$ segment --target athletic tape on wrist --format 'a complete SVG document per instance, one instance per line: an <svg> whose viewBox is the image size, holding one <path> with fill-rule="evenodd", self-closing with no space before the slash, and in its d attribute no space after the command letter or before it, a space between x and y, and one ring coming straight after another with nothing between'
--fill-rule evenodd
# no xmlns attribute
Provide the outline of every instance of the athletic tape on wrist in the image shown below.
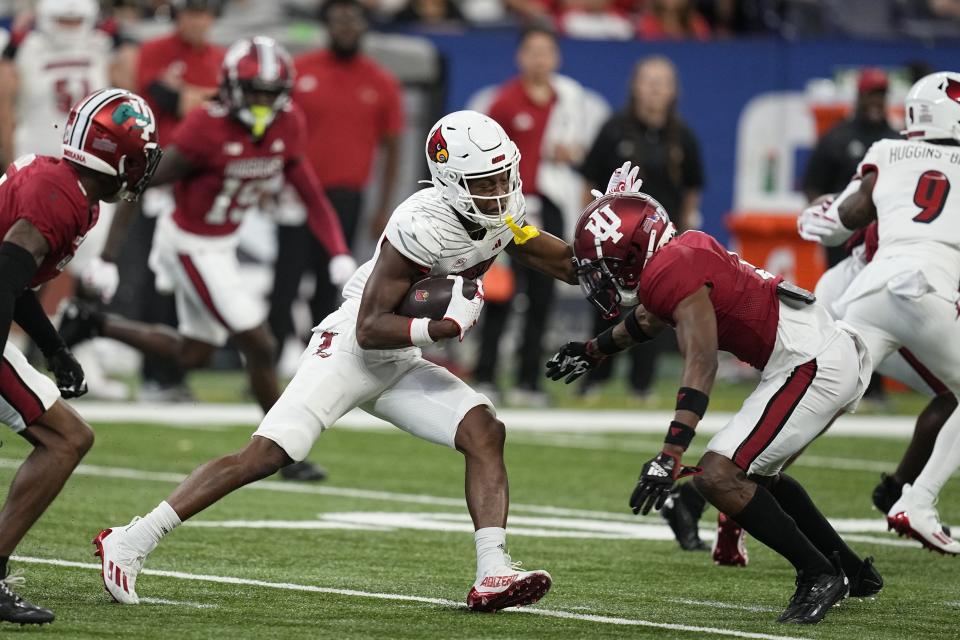
<svg viewBox="0 0 960 640"><path fill-rule="evenodd" d="M664 440L665 444L676 445L682 447L684 451L688 448L695 434L695 429L677 421L671 421L667 434Z"/></svg>
<svg viewBox="0 0 960 640"><path fill-rule="evenodd" d="M640 325L635 312L631 311L625 319L624 326L628 333L635 342L640 343L648 341L652 339L652 336L646 334Z"/></svg>
<svg viewBox="0 0 960 640"><path fill-rule="evenodd" d="M429 333L429 328L430 318L419 318L411 319L409 327L411 345L420 347L432 344L435 342L431 337Z"/></svg>
<svg viewBox="0 0 960 640"><path fill-rule="evenodd" d="M696 414L702 419L707 409L709 401L709 396L701 391L693 388L685 387L681 387L677 392L676 411L685 410L690 411Z"/></svg>

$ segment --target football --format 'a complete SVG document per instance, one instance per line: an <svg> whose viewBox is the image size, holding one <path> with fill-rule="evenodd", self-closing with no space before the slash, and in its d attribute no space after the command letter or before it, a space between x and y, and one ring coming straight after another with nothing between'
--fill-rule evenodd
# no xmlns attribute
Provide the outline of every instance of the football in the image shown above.
<svg viewBox="0 0 960 640"><path fill-rule="evenodd" d="M425 278L415 283L408 291L396 311L398 315L416 318L426 317L435 320L442 319L450 301L454 279L443 276ZM477 291L477 283L472 280L464 279L463 292L468 299L472 299Z"/></svg>

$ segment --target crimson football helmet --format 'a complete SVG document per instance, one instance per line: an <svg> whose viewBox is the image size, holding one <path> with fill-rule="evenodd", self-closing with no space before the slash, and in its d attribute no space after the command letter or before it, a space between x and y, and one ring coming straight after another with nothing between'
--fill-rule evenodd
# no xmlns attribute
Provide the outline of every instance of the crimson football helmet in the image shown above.
<svg viewBox="0 0 960 640"><path fill-rule="evenodd" d="M227 51L221 69L219 96L221 103L228 108L233 116L249 127L255 138L261 137L280 111L289 104L295 74L292 59L285 49L273 39L264 35L235 42ZM254 101L255 93L273 97L268 104Z"/></svg>
<svg viewBox="0 0 960 640"><path fill-rule="evenodd" d="M643 193L618 192L603 196L592 202L582 213L576 226L573 248L578 277L584 294L598 309L605 319L617 318L621 304L639 305L637 293L642 270L651 256L677 234L663 206L649 195Z"/></svg>
<svg viewBox="0 0 960 640"><path fill-rule="evenodd" d="M89 95L74 106L69 114L62 142L62 155L65 159L98 172L118 177L117 197L129 201L136 201L147 186L157 167L162 153L157 141L156 123L151 109L140 95L121 89L107 88Z"/></svg>

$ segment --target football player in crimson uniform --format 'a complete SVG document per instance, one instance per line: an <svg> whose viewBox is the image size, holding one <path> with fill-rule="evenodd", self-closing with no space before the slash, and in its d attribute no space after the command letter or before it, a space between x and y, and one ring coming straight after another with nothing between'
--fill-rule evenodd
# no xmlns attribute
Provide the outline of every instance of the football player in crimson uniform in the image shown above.
<svg viewBox="0 0 960 640"><path fill-rule="evenodd" d="M356 406L428 441L459 450L466 459L466 501L475 529L477 572L466 601L470 610L489 611L535 603L550 589L551 577L546 571L521 571L506 552L508 486L503 454L505 427L495 416L491 401L445 369L422 358L420 347L464 335L475 325L483 303L482 292L469 299L462 294L464 278L478 279L503 250L523 264L575 285L571 248L562 240L524 225L525 209L519 174L519 151L500 126L488 117L470 110L445 115L430 132L425 149L432 185L413 194L394 210L372 259L358 269L344 289L345 303L318 325L294 377L244 449L201 466L152 512L128 526L104 530L96 539L104 568L104 583L113 597L123 603L137 603L136 580L145 558L172 529L237 488L264 477L294 460L303 460L323 431ZM442 320L402 316L396 312L413 284L427 276L453 276L452 295Z"/></svg>
<svg viewBox="0 0 960 640"><path fill-rule="evenodd" d="M865 347L856 335L835 323L812 295L739 259L706 234L691 230L678 236L661 205L627 180L586 207L576 227L574 247L581 287L606 318L618 317L620 304L633 305L621 322L588 342L568 342L548 364L548 376L572 381L607 356L649 339L668 326L674 327L685 364L674 419L669 426L662 451L645 464L629 503L635 513L661 508L677 478L692 475L698 491L720 511L728 515L754 537L785 557L798 570L797 588L780 622L809 623L820 621L832 605L848 595L874 595L883 584L870 559L863 560L844 543L798 482L781 471L785 463L819 434L839 412L855 409L872 369ZM683 466L681 459L707 406L717 367L717 352L722 348L762 371L761 382L729 424L711 439L697 467Z"/></svg>
<svg viewBox="0 0 960 640"><path fill-rule="evenodd" d="M219 100L191 112L177 129L151 185L174 183L175 212L159 221L150 263L156 274L158 290L175 293L179 323L178 331L98 312L79 303L66 310L61 332L70 344L98 335L115 339L154 355L170 358L186 369L204 366L229 336L243 355L253 393L265 413L280 395L276 371L276 343L265 322L266 306L243 282L237 257L237 231L246 211L279 194L287 180L296 188L309 213L310 228L333 258L330 263L330 278L341 287L355 270L337 217L326 198L310 164L304 158L305 121L302 113L290 100L294 71L288 53L271 38L259 37L238 42L229 49L223 63ZM135 211L129 206L118 211L102 256L104 269L117 270L111 260ZM319 480L326 475L307 461L285 471L286 478ZM93 281L116 281L111 277Z"/></svg>
<svg viewBox="0 0 960 640"><path fill-rule="evenodd" d="M954 217L957 208L955 184L960 182L960 154L955 149L960 140L960 73L940 72L926 76L913 85L905 99L906 124L905 139L879 141L869 148L854 178L825 211L809 211L802 222L811 236L828 245L841 244L857 230L878 222L878 244L876 253L832 307L837 314L862 334L872 357L881 363L904 346L956 395L960 390L960 341L943 338L956 334L960 305L956 286L960 278L960 227ZM960 464L960 412L954 411L941 430L928 460L912 485L905 485L902 494L887 513L888 525L902 535L914 537L928 548L945 554L960 555L960 542L952 539L942 527L935 504L940 491Z"/></svg>
<svg viewBox="0 0 960 640"><path fill-rule="evenodd" d="M104 89L77 103L69 115L62 146L63 159L33 155L22 156L10 165L0 181L0 342L4 356L0 368L0 419L35 447L15 475L0 514L0 578L0 620L21 623L52 622L54 613L23 600L10 589L23 579L7 575L7 561L18 543L53 500L94 440L92 430L62 398L74 398L86 392L83 371L48 319L32 289L59 275L98 218L100 200L136 199L144 189L160 157L152 111L140 97L121 89ZM19 324L39 347L57 384L33 368L8 338L11 322Z"/></svg>

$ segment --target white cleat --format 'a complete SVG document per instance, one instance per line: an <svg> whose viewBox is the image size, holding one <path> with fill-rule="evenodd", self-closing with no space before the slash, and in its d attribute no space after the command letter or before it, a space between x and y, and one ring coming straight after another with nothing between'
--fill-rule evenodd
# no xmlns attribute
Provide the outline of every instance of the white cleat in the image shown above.
<svg viewBox="0 0 960 640"><path fill-rule="evenodd" d="M139 598L135 589L137 577L142 569L145 558L126 539L126 526L102 530L92 542L96 548L95 555L101 557L101 574L105 589L115 601L122 604L139 604ZM139 519L135 518L131 524Z"/></svg>
<svg viewBox="0 0 960 640"><path fill-rule="evenodd" d="M933 504L922 505L911 499L910 485L905 483L901 497L891 508L887 515L888 529L894 530L901 536L910 537L920 542L925 548L946 555L960 555L960 544L944 532L937 510Z"/></svg>
<svg viewBox="0 0 960 640"><path fill-rule="evenodd" d="M520 562L503 565L485 574L476 580L467 597L468 610L482 612L494 612L509 607L516 607L534 604L547 594L552 584L552 579L549 573L543 570L527 571L520 571Z"/></svg>

